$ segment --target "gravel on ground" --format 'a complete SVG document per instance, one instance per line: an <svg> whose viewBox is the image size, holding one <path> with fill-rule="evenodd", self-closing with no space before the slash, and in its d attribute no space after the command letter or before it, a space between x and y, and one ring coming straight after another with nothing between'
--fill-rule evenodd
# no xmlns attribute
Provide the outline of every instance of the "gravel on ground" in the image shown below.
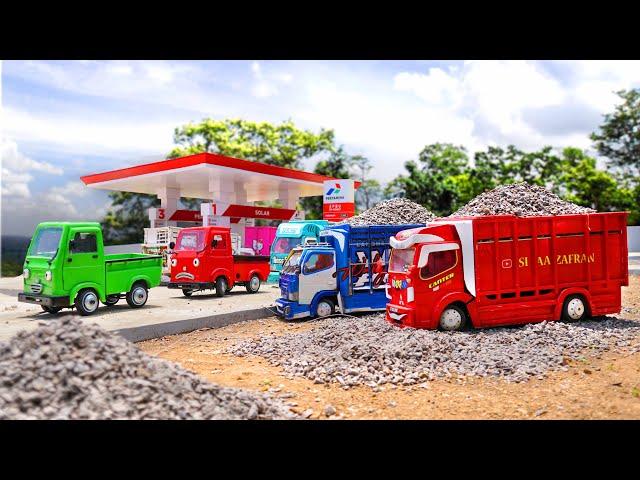
<svg viewBox="0 0 640 480"><path fill-rule="evenodd" d="M273 365L281 367L287 376L301 376L318 383L338 382L345 388L364 384L375 389L384 384L411 385L446 377L498 377L510 382L523 382L533 377L542 378L551 370L565 370L567 361L581 358L585 355L597 355L609 349L640 353L640 322L609 317L574 323L552 321L522 326L450 332L398 328L386 322L382 313L358 318L334 317L317 321L320 325L313 330L279 336L264 335L240 342L228 348L228 352L238 356L256 355L264 357Z"/></svg>
<svg viewBox="0 0 640 480"><path fill-rule="evenodd" d="M148 355L120 336L107 332L97 325L85 323L73 318L64 318L56 321L44 322L30 332L22 331L6 342L0 342L0 419L267 419L290 418L295 416L283 403L266 394L215 385L171 362Z"/></svg>

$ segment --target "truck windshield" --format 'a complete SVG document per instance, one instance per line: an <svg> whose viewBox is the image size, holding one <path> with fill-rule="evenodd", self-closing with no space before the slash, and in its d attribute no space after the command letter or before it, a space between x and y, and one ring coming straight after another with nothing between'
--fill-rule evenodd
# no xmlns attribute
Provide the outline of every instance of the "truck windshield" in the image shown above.
<svg viewBox="0 0 640 480"><path fill-rule="evenodd" d="M296 268L299 264L302 253L301 251L296 251L291 254L283 264L282 273L295 273Z"/></svg>
<svg viewBox="0 0 640 480"><path fill-rule="evenodd" d="M45 257L50 259L54 257L59 247L62 232L62 228L49 227L38 230L29 250L28 255Z"/></svg>
<svg viewBox="0 0 640 480"><path fill-rule="evenodd" d="M273 245L273 253L288 253L294 248L301 244L301 238L281 237L282 238L277 238Z"/></svg>
<svg viewBox="0 0 640 480"><path fill-rule="evenodd" d="M200 230L193 230L191 231L184 231L180 232L176 245L175 250L178 251L200 251L204 249L205 243L205 232Z"/></svg>
<svg viewBox="0 0 640 480"><path fill-rule="evenodd" d="M389 270L395 272L406 273L408 269L413 263L414 256L415 250L413 247L408 249L393 249L390 260L390 265Z"/></svg>

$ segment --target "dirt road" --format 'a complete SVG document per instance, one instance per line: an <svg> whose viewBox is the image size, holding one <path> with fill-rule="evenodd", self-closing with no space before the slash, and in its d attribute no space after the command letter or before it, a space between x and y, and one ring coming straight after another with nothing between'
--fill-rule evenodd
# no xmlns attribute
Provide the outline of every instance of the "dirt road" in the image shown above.
<svg viewBox="0 0 640 480"><path fill-rule="evenodd" d="M224 348L246 338L268 334L278 335L315 328L313 322L286 323L274 318L237 324L219 329L202 331L139 343L139 347L146 352L176 362L216 383L265 391L270 390L278 395L286 394L298 412L312 411L310 418L328 418L324 411L329 404L337 411L329 418L363 419L582 419L640 419L640 353L627 355L616 352L608 352L598 358L587 357L582 361L570 362L568 371L550 373L546 378L517 384L489 378L472 378L461 384L454 380L436 380L427 383L427 387L385 387L378 394L367 387L358 387L346 390L335 384L318 385L304 378L288 379L281 374L281 370L259 357L237 357L223 352ZM640 321L640 278L632 275L629 287L623 288L623 311L618 317Z"/></svg>

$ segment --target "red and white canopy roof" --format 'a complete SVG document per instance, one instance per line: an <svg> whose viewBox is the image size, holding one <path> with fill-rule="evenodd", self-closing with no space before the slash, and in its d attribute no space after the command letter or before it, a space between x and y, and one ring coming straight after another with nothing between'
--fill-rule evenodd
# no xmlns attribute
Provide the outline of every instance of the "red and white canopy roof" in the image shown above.
<svg viewBox="0 0 640 480"><path fill-rule="evenodd" d="M84 176L80 179L91 188L149 194L157 194L163 188L179 189L181 197L209 199L212 193L212 183L233 188L239 184L245 189L247 202L273 200L279 198L285 193L289 195L299 197L318 196L323 194L323 182L334 178L322 175L209 153L202 153L193 155L150 163ZM356 189L361 183L355 182Z"/></svg>

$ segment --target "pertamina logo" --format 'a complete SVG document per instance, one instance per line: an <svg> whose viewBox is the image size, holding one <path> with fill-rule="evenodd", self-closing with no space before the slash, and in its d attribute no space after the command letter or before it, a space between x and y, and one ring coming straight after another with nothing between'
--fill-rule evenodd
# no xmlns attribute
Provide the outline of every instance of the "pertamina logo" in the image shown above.
<svg viewBox="0 0 640 480"><path fill-rule="evenodd" d="M340 195L341 190L341 186L340 184L336 182L334 187L329 188L325 195L325 200L336 200L345 199L344 195Z"/></svg>

